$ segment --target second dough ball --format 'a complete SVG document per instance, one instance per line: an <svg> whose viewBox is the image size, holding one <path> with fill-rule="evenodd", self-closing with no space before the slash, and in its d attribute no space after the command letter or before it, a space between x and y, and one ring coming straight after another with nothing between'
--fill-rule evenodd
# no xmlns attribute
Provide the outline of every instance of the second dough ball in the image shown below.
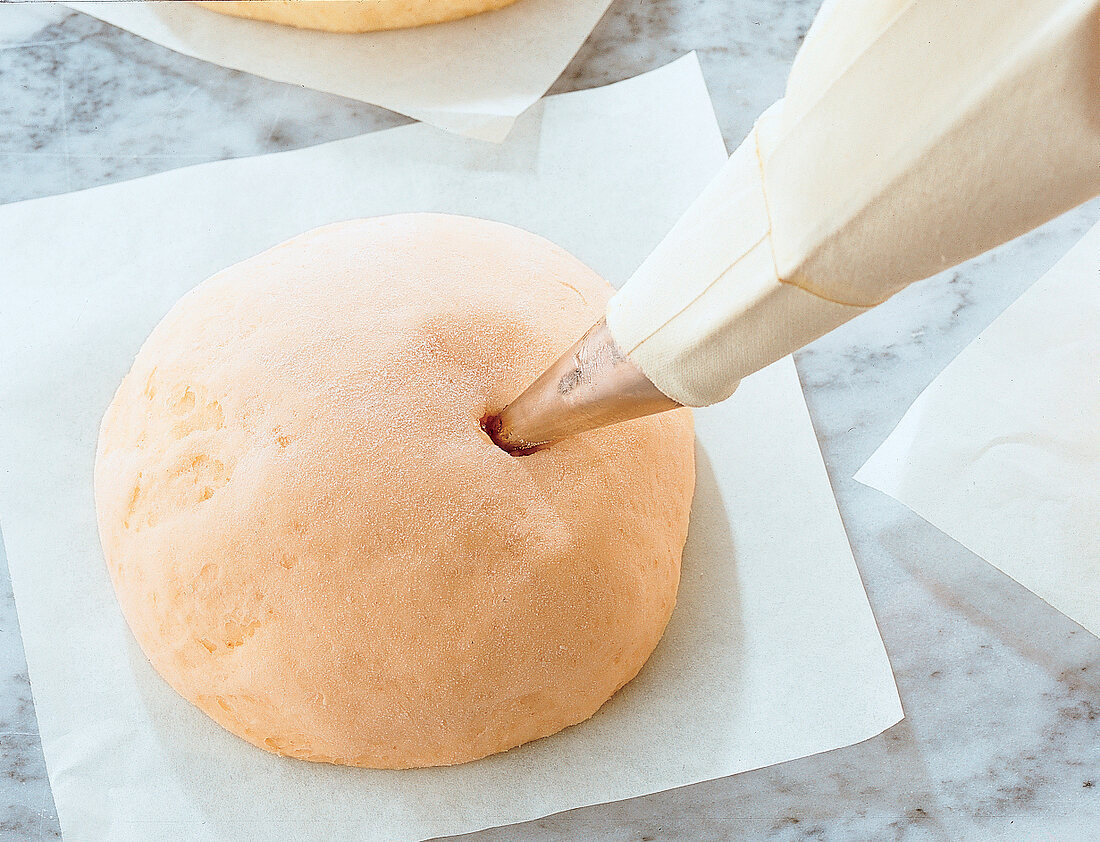
<svg viewBox="0 0 1100 842"><path fill-rule="evenodd" d="M227 15L272 22L302 28L335 32L352 33L412 27L449 21L505 7L518 0L196 0L197 5Z"/></svg>

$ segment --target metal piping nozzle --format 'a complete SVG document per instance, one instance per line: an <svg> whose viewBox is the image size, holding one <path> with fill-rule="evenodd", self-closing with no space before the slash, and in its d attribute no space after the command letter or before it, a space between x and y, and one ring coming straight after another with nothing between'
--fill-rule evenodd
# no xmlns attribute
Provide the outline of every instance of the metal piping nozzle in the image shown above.
<svg viewBox="0 0 1100 842"><path fill-rule="evenodd" d="M585 431L680 407L680 404L661 393L615 343L605 319L601 319L522 393L498 414L485 416L481 426L497 445L510 454L519 456L535 452L553 443Z"/></svg>

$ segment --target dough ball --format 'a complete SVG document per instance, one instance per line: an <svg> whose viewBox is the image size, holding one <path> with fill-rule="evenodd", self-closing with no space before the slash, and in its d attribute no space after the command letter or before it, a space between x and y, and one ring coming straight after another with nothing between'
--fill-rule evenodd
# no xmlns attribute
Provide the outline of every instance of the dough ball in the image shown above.
<svg viewBox="0 0 1100 842"><path fill-rule="evenodd" d="M349 33L412 27L453 20L500 8L512 4L517 0L327 0L321 2L307 0L198 0L197 5L223 14L290 25L301 28Z"/></svg>
<svg viewBox="0 0 1100 842"><path fill-rule="evenodd" d="M179 300L144 344L103 419L96 461L95 492L102 545L122 611L150 662L172 687L227 729L264 749L309 760L387 768L455 764L502 751L585 720L637 673L657 644L674 605L694 483L692 420L686 409L591 432L523 458L506 455L485 436L479 420L507 403L602 314L611 288L570 254L537 236L503 224L457 216L414 214L343 222L310 231L215 275Z"/></svg>

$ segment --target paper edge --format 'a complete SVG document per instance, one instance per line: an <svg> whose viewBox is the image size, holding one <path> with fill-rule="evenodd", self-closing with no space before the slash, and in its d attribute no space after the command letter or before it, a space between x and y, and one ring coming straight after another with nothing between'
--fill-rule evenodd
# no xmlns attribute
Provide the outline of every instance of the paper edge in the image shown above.
<svg viewBox="0 0 1100 842"><path fill-rule="evenodd" d="M942 380L989 331L994 329L1022 301L1094 237L1100 241L1100 221L1091 226L1047 269L1030 283L1011 301L933 377L906 409L897 423L852 477L855 481L882 494L903 506L955 544L965 549L978 559L1012 581L1046 605L1086 632L1100 639L1100 624L1094 629L1072 616L1041 594L989 559L966 539L952 534L942 523L940 517L926 512L921 504L912 501L902 491L905 468L920 430L920 421L928 403L944 388Z"/></svg>
<svg viewBox="0 0 1100 842"><path fill-rule="evenodd" d="M413 131L437 131L448 134L446 130L429 123L417 121L305 145L293 148L207 160L164 169L156 172L125 177L105 183L0 204L0 208L43 203L100 190L109 190L119 185L142 179L163 177L201 167L216 167L250 160L273 158L355 141L378 136L393 136L399 133ZM594 87L558 93L542 97L534 105L553 102L562 97L608 90L621 85L629 85L652 75L669 71L681 62L693 64L694 74L702 83L701 91L711 105L711 116L719 142L722 136L696 50L692 50L659 66L630 77ZM142 0L91 0L95 2L139 2ZM481 138L467 137L473 141Z"/></svg>
<svg viewBox="0 0 1100 842"><path fill-rule="evenodd" d="M177 54L230 70L247 74L281 84L304 88L374 106L428 124L445 131L474 139L498 144L504 142L520 117L547 95L547 91L557 82L588 40L610 8L613 0L603 0L601 9L584 36L570 52L565 61L535 95L526 94L518 98L518 109L496 114L480 112L475 109L458 111L404 106L397 105L384 95L371 100L345 93L330 91L297 81L260 73L253 69L231 64L223 64L188 51L170 47L99 17L86 7L114 2L135 2L139 0L80 0L76 2L61 1L57 4L72 12L93 18L107 25ZM551 66L556 67L560 62L554 61ZM352 34L370 35L369 32Z"/></svg>

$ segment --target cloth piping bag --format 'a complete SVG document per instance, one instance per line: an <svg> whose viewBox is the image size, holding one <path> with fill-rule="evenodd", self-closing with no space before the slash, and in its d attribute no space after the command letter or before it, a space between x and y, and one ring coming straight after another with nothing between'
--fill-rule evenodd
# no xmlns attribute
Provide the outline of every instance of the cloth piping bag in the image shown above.
<svg viewBox="0 0 1100 842"><path fill-rule="evenodd" d="M824 5L793 65L785 96L766 111L714 180L608 305L607 321L616 342L664 394L687 406L703 406L728 398L742 378L797 349L917 281L993 248L1100 194L1100 0L1031 0L1009 4L993 0L837 0Z"/></svg>

